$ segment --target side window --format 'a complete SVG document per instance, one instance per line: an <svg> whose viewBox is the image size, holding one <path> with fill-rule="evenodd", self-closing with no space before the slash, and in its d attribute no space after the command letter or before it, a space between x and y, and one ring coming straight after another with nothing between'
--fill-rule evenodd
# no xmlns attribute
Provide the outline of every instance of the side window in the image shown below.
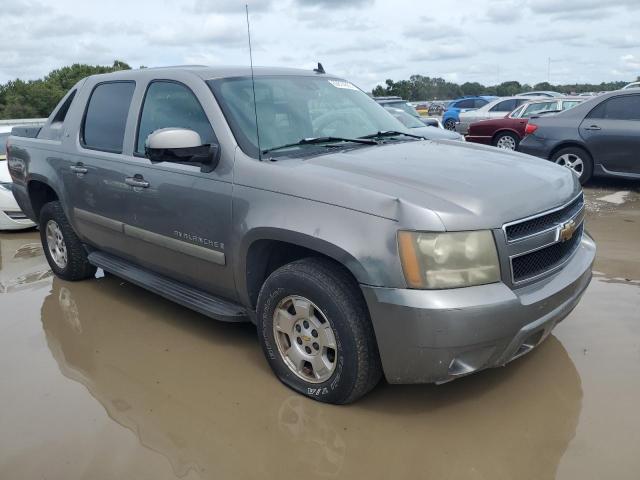
<svg viewBox="0 0 640 480"><path fill-rule="evenodd" d="M117 153L121 153L122 151L126 122L132 97L135 89L135 82L125 81L127 82L117 82L103 83L96 86L91 95L84 118L81 138L83 146L87 148Z"/></svg>
<svg viewBox="0 0 640 480"><path fill-rule="evenodd" d="M509 100L505 100L493 106L490 110L493 112L509 112L513 111L516 107L516 101L515 99L511 99Z"/></svg>
<svg viewBox="0 0 640 480"><path fill-rule="evenodd" d="M640 120L640 95L626 95L622 96L614 97L602 103L593 109L589 114L589 118L620 120Z"/></svg>
<svg viewBox="0 0 640 480"><path fill-rule="evenodd" d="M487 104L488 102L487 100L481 99L475 99L474 102L475 108L480 108Z"/></svg>
<svg viewBox="0 0 640 480"><path fill-rule="evenodd" d="M167 81L155 81L150 84L146 93L140 117L136 147L136 153L144 154L146 140L149 134L156 130L170 127L191 129L200 135L203 144L208 144L215 141L215 136L210 123L200 103L188 87L178 83Z"/></svg>
<svg viewBox="0 0 640 480"><path fill-rule="evenodd" d="M56 113L51 123L54 124L59 124L63 123L66 117L68 111L73 101L76 94L76 90L74 90L66 99L60 107Z"/></svg>
<svg viewBox="0 0 640 480"><path fill-rule="evenodd" d="M468 100L463 100L457 103L456 108L462 108L460 109L470 108L474 108L475 104L474 100L470 99Z"/></svg>

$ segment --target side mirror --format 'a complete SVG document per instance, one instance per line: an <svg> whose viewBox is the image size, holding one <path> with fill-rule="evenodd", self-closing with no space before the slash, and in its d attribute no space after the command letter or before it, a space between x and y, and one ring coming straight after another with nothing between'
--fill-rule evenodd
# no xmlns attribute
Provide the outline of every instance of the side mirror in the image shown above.
<svg viewBox="0 0 640 480"><path fill-rule="evenodd" d="M220 159L220 148L217 143L207 144L203 144L199 134L193 130L181 128L165 128L154 131L147 137L145 145L145 156L153 162L173 162L178 163L201 164L201 172L212 172L217 166Z"/></svg>

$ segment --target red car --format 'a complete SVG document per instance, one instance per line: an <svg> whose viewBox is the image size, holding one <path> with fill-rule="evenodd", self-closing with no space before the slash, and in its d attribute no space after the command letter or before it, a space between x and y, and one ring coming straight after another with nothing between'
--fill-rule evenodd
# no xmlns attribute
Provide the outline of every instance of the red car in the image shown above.
<svg viewBox="0 0 640 480"><path fill-rule="evenodd" d="M495 146L502 149L515 150L521 140L525 135L525 129L529 118L534 115L550 114L571 108L585 100L581 97L559 97L533 101L522 105L503 118L478 121L471 124L465 138L467 141Z"/></svg>

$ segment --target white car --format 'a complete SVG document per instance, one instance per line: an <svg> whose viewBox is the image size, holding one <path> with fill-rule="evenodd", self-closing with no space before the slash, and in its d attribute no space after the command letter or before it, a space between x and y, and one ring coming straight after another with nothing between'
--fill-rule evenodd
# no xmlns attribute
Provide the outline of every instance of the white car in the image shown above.
<svg viewBox="0 0 640 480"><path fill-rule="evenodd" d="M627 85L622 88L623 90L627 89L636 88L640 88L640 81L638 82L633 82Z"/></svg>
<svg viewBox="0 0 640 480"><path fill-rule="evenodd" d="M21 210L14 198L12 191L12 180L9 173L6 156L6 142L14 125L6 125L0 125L0 231L5 230L20 230L34 227L35 223L30 220L26 216Z"/></svg>
<svg viewBox="0 0 640 480"><path fill-rule="evenodd" d="M470 124L478 121L491 119L502 118L523 104L541 97L536 97L514 96L512 97L501 97L496 99L477 109L468 111L464 111L459 114L459 122L456 123L455 130L462 135L467 135Z"/></svg>

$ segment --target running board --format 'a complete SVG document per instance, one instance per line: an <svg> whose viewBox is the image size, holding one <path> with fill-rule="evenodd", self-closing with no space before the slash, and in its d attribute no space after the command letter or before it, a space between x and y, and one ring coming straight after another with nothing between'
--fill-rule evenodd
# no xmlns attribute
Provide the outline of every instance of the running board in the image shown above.
<svg viewBox="0 0 640 480"><path fill-rule="evenodd" d="M174 302L217 320L228 322L245 322L249 320L246 310L242 306L219 298L200 290L134 265L116 256L98 251L94 251L88 254L88 259L91 264L132 283L155 293Z"/></svg>

